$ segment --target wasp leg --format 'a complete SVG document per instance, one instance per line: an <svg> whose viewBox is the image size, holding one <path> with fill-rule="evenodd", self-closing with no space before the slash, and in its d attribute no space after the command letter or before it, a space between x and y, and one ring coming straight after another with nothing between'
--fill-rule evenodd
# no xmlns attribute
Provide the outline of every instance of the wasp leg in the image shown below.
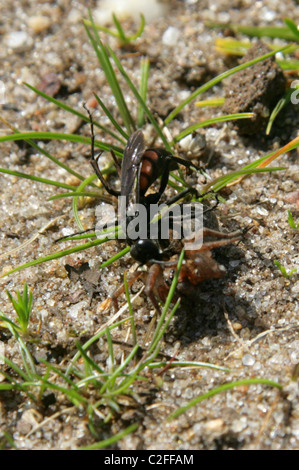
<svg viewBox="0 0 299 470"><path fill-rule="evenodd" d="M108 184L98 166L98 165L97 161L101 154L96 157L98 158L95 158L93 154L94 152L93 150L92 153L92 157L90 161L91 164L98 178L107 192L111 195L116 197L120 196L121 192L114 189Z"/></svg>
<svg viewBox="0 0 299 470"><path fill-rule="evenodd" d="M168 183L170 170L170 166L173 161L175 161L175 162L183 165L189 169L192 167L198 171L200 169L194 165L192 163L181 158L170 155L170 156L166 158L166 167L161 179L160 189L159 190L158 194L160 195L159 199L165 190ZM196 189L190 186L177 195L170 199L166 204L169 205L174 203L178 200L190 193L194 193L198 198L198 193Z"/></svg>
<svg viewBox="0 0 299 470"><path fill-rule="evenodd" d="M192 187L189 187L172 197L164 203L167 205L171 205L175 203L179 200L183 198L187 195L192 193L197 197L198 197L198 193L196 189Z"/></svg>
<svg viewBox="0 0 299 470"><path fill-rule="evenodd" d="M202 212L205 213L215 210L217 206L218 206L220 202L219 195L215 192L212 190L210 191L209 191L202 196L205 196L207 194L214 194L216 200L215 204L210 207L207 208Z"/></svg>
<svg viewBox="0 0 299 470"><path fill-rule="evenodd" d="M175 162L184 166L190 170L191 168L199 172L204 178L204 184L206 184L207 180L207 175L205 169L205 167L201 166L197 166L192 163L192 162L180 157L172 156L172 161L176 161Z"/></svg>

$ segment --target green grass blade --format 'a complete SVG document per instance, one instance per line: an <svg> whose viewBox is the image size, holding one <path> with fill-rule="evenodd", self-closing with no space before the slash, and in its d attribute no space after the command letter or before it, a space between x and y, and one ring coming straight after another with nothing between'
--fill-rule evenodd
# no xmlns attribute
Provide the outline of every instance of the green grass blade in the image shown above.
<svg viewBox="0 0 299 470"><path fill-rule="evenodd" d="M115 14L113 13L112 15L113 21L118 33L120 41L125 44L126 42L127 44L127 39L123 28L122 27Z"/></svg>
<svg viewBox="0 0 299 470"><path fill-rule="evenodd" d="M219 122L224 122L233 120L244 119L249 119L254 117L254 113L239 113L235 114L232 114L221 116L206 120L199 123L193 125L187 128L177 135L171 143L171 146L174 145L182 139L196 130L200 128L206 127L212 125L213 125Z"/></svg>
<svg viewBox="0 0 299 470"><path fill-rule="evenodd" d="M66 396L68 400L69 400L77 407L83 406L88 404L88 400L81 393L77 391L76 386L73 382L69 388L62 386L45 379L41 377L38 384L31 384L34 386L43 387L44 391L49 389L54 390L60 392ZM55 371L55 373L63 377L63 375L59 369L50 367ZM48 363L45 360L46 365Z"/></svg>
<svg viewBox="0 0 299 470"><path fill-rule="evenodd" d="M51 132L27 132L25 133L21 133L11 134L4 136L0 136L0 142L15 141L31 139L44 140L63 140L70 141L76 143L81 143L91 145L91 138L75 134L71 134ZM110 152L111 148L117 156L122 156L122 151L119 147L96 140L94 145L102 150Z"/></svg>
<svg viewBox="0 0 299 470"><path fill-rule="evenodd" d="M107 326L105 329L106 339L107 337L108 351L108 356L110 360L109 373L113 373L115 369L115 364L114 351L112 339L109 328Z"/></svg>
<svg viewBox="0 0 299 470"><path fill-rule="evenodd" d="M108 266L112 264L119 259L124 256L125 256L125 254L129 253L130 249L130 246L128 246L122 250L117 254L105 262L100 265L99 269L101 269Z"/></svg>
<svg viewBox="0 0 299 470"><path fill-rule="evenodd" d="M130 298L129 287L128 288L127 275L125 271L124 276L124 280L125 294L128 305L128 307L130 318L133 341L133 344L136 345L137 343L137 336L136 331L134 318L134 314Z"/></svg>
<svg viewBox="0 0 299 470"><path fill-rule="evenodd" d="M60 108L76 116L87 123L91 122L90 121L89 117L85 114L78 111L64 103L50 96L29 84L25 83L26 86L38 95L51 102ZM121 140L118 135L105 126L103 126L96 121L94 121L94 126L95 126L102 130L103 132L107 133L117 140L121 141Z"/></svg>
<svg viewBox="0 0 299 470"><path fill-rule="evenodd" d="M22 178L27 179L49 185L51 185L65 189L72 190L76 190L76 186L71 185L64 183L39 177L36 176L23 173L17 171L0 168L0 173L3 173L16 176Z"/></svg>
<svg viewBox="0 0 299 470"><path fill-rule="evenodd" d="M135 431L138 427L138 423L134 423L126 428L126 429L120 432L109 438L93 444L84 447L80 447L79 450L94 450L105 449L110 446L114 444L129 434L130 434Z"/></svg>
<svg viewBox="0 0 299 470"><path fill-rule="evenodd" d="M295 223L293 216L290 210L288 210L288 223L291 228L296 230L299 229L299 223Z"/></svg>
<svg viewBox="0 0 299 470"><path fill-rule="evenodd" d="M119 39L119 35L117 31L112 30L104 26L94 23L95 27L100 31L108 34L115 38ZM83 23L86 27L92 27L92 21L85 19L84 18Z"/></svg>
<svg viewBox="0 0 299 470"><path fill-rule="evenodd" d="M84 228L81 222L78 211L79 211L78 206L79 196L77 195L73 198L72 203L72 208L74 217L77 224L80 230L84 231ZM84 190L85 186L89 185L92 182L95 177L94 173L87 178L79 185L77 189L78 193Z"/></svg>
<svg viewBox="0 0 299 470"><path fill-rule="evenodd" d="M293 35L296 39L297 42L299 42L299 33L297 24L291 19L289 18L284 18L284 21L286 25L289 29Z"/></svg>
<svg viewBox="0 0 299 470"><path fill-rule="evenodd" d="M108 56L106 49L103 44L99 36L95 25L91 16L90 15L90 19L92 26L94 37L91 33L85 23L84 24L85 29L98 58L100 64L105 74L108 83L114 96L117 103L118 109L121 115L128 134L130 135L135 128L135 126L130 113L127 106L125 99L120 87L119 82L117 78Z"/></svg>
<svg viewBox="0 0 299 470"><path fill-rule="evenodd" d="M224 54L242 56L246 53L251 46L251 45L250 41L242 41L229 37L220 37L215 40L215 49L222 54Z"/></svg>
<svg viewBox="0 0 299 470"><path fill-rule="evenodd" d="M95 92L94 95L99 104L107 117L115 128L124 138L127 141L129 137L128 135L122 128L118 123L100 98ZM125 146L126 142L122 141L121 141L124 146Z"/></svg>
<svg viewBox="0 0 299 470"><path fill-rule="evenodd" d="M106 331L106 329L102 329L104 330L101 330L88 340L84 345L80 346L80 348L70 362L66 370L66 375L68 376L71 372L74 366L75 362L77 362L81 356L81 349L85 351L94 343L101 337L105 335ZM120 326L129 320L129 318L124 318L126 319L123 319L118 322L114 323L108 327L110 331L111 330Z"/></svg>
<svg viewBox="0 0 299 470"><path fill-rule="evenodd" d="M178 299L171 311L163 326L159 331L157 330L159 334L156 338L156 343L151 357L151 361L156 358L160 350L161 345L160 342L163 336L166 332L171 321L181 303L181 299ZM171 301L174 294L174 291L171 295Z"/></svg>
<svg viewBox="0 0 299 470"><path fill-rule="evenodd" d="M209 398L217 394L231 389L239 386L260 384L272 387L275 387L282 390L282 385L278 383L271 380L260 378L254 378L252 379L246 379L233 382L226 383L218 387L216 387L208 392L197 397L192 400L184 406L180 408L173 413L168 417L169 420L177 417L189 410L191 407L196 405L204 400Z"/></svg>
<svg viewBox="0 0 299 470"><path fill-rule="evenodd" d="M33 260L17 267L2 275L1 277L5 277L15 272L46 262L56 259L88 249L96 246L110 240L107 236L105 239L100 239L88 242L84 244L74 247L58 252L48 255L44 257Z"/></svg>
<svg viewBox="0 0 299 470"><path fill-rule="evenodd" d="M163 309L161 316L159 320L154 334L150 345L148 349L148 355L152 354L156 348L164 332L163 324L165 320L167 312L172 301L175 291L177 284L180 271L184 258L185 250L183 249L180 255L177 265L176 271L165 303ZM175 312L178 307L178 301L174 308L171 317Z"/></svg>
<svg viewBox="0 0 299 470"><path fill-rule="evenodd" d="M143 365L142 363L142 366L138 368L139 369L129 375L125 376L118 387L118 388L106 393L104 397L110 397L117 396L128 393L131 385L137 380L142 380L140 379L146 380L144 376L143 377L139 375L139 370L143 370L146 366L147 364Z"/></svg>
<svg viewBox="0 0 299 470"><path fill-rule="evenodd" d="M292 269L291 271L287 272L286 268L282 265L280 263L278 260L274 260L274 263L280 271L282 275L286 278L293 276L291 275L297 272L297 268Z"/></svg>
<svg viewBox="0 0 299 470"><path fill-rule="evenodd" d="M73 191L75 192L71 192L61 193L53 196L48 199L49 201L63 198L74 197L83 197L98 198L102 201L109 203L111 203L111 198L108 196L103 195L99 192L85 191Z"/></svg>
<svg viewBox="0 0 299 470"><path fill-rule="evenodd" d="M216 107L221 106L225 103L225 99L224 97L222 98L214 98L205 100L201 100L195 103L196 106L201 107L206 107L210 106L211 107Z"/></svg>
<svg viewBox="0 0 299 470"><path fill-rule="evenodd" d="M97 179L97 174L93 174L83 180L83 184L80 186L81 190L79 190L79 187L75 187L76 191L69 192L57 194L53 196L52 196L47 200L53 200L68 197L75 197L73 196L84 197L97 198L104 202L112 204L111 196L103 194L99 191L98 192L88 191L84 191L85 186L90 185L91 185L98 189L99 188L96 184L94 185L92 180ZM102 172L105 173L105 171Z"/></svg>
<svg viewBox="0 0 299 470"><path fill-rule="evenodd" d="M19 343L21 356L22 356L23 364L27 374L30 380L35 380L36 373L35 362L31 354L26 345L18 333L16 337Z"/></svg>
<svg viewBox="0 0 299 470"><path fill-rule="evenodd" d="M104 384L100 392L102 395L107 389L109 390L110 385L114 383L117 378L127 366L137 353L139 348L139 344L136 344L125 359L110 376L109 378ZM116 390L116 391L108 393L108 395L118 394L118 390Z"/></svg>
<svg viewBox="0 0 299 470"><path fill-rule="evenodd" d="M7 442L11 447L12 448L16 450L19 450L19 448L16 444L13 438L8 432L4 431L3 432L3 437L4 439L1 439L0 450L5 450L4 438Z"/></svg>
<svg viewBox="0 0 299 470"><path fill-rule="evenodd" d="M141 62L141 77L140 84L139 93L145 104L146 102L147 96L148 82L150 63L148 59L143 59ZM138 101L137 122L137 124L140 129L144 124L145 122L144 112L145 113L144 109Z"/></svg>
<svg viewBox="0 0 299 470"><path fill-rule="evenodd" d="M207 27L215 29L219 29L228 28L235 32L244 34L251 37L267 37L275 39L278 38L293 42L294 41L298 40L296 35L292 32L288 26L250 26L227 23L205 22Z"/></svg>
<svg viewBox="0 0 299 470"><path fill-rule="evenodd" d="M145 24L145 18L143 14L141 12L140 15L140 20L141 20L139 29L137 31L134 35L128 36L126 36L127 41L131 42L139 38L142 34L144 30Z"/></svg>
<svg viewBox="0 0 299 470"><path fill-rule="evenodd" d="M139 38L142 34L144 30L145 24L145 18L143 14L141 12L140 16L141 20L140 25L136 33L132 35L127 36L126 34L125 37L125 41L122 43L126 44L135 40ZM119 32L110 29L101 25L95 23L95 26L98 30L108 34L118 39L120 39ZM92 26L92 22L89 20L85 19L83 23L87 26ZM123 28L121 27L121 28L123 32ZM118 20L117 21L119 24Z"/></svg>
<svg viewBox="0 0 299 470"><path fill-rule="evenodd" d="M74 235L63 237L60 239L56 241L56 243L61 242L76 240L80 240L88 238L94 238L98 235L94 232L90 232L92 233L80 233L76 235Z"/></svg>
<svg viewBox="0 0 299 470"><path fill-rule="evenodd" d="M297 71L299 70L299 60L293 60L289 59L291 60L277 60L278 65L284 70L288 70Z"/></svg>
<svg viewBox="0 0 299 470"><path fill-rule="evenodd" d="M92 369L96 370L97 372L105 377L107 375L103 369L91 359L82 347L80 343L78 342L76 342L76 346L79 352L81 357L82 357L91 365ZM66 378L68 375L69 374L66 374Z"/></svg>
<svg viewBox="0 0 299 470"><path fill-rule="evenodd" d="M129 87L137 100L138 103L144 111L144 113L147 117L155 129L157 133L161 139L164 145L167 150L171 151L171 149L168 142L160 128L156 120L139 93L135 86L126 72L122 66L119 60L113 50L107 45L107 48L119 71L126 81Z"/></svg>
<svg viewBox="0 0 299 470"><path fill-rule="evenodd" d="M295 90L291 88L286 91L286 92L284 96L279 100L274 108L271 113L267 126L265 133L268 135L270 134L272 126L277 116L282 109L290 102L291 96L294 91Z"/></svg>
<svg viewBox="0 0 299 470"><path fill-rule="evenodd" d="M218 192L230 183L239 178L240 176L266 172L277 171L282 171L287 168L281 167L259 168L246 168L233 172L232 172L227 175L222 176L216 179L204 186L202 193L204 194L211 187L213 191Z"/></svg>
<svg viewBox="0 0 299 470"><path fill-rule="evenodd" d="M53 372L63 379L63 380L67 385L71 387L71 389L75 391L79 394L80 394L80 391L75 382L71 379L58 367L44 359L41 358L40 361L43 364L47 366L48 370Z"/></svg>
<svg viewBox="0 0 299 470"><path fill-rule="evenodd" d="M15 311L18 312L19 308L19 305L16 300L12 297L11 293L6 289L6 293L11 303L12 304Z"/></svg>
<svg viewBox="0 0 299 470"><path fill-rule="evenodd" d="M11 329L20 330L20 326L15 323L6 316L4 314L0 314L0 323L1 327L6 327L6 323L8 324L7 326L11 331Z"/></svg>
<svg viewBox="0 0 299 470"><path fill-rule="evenodd" d="M85 178L84 177L72 169L68 166L61 162L44 149L39 146L33 141L30 139L26 139L28 140L23 140L40 153L47 157L49 159L54 163L62 168L66 171L79 179L83 180ZM17 134L23 134L19 130L10 125L8 121L2 117L0 115L0 120Z"/></svg>
<svg viewBox="0 0 299 470"><path fill-rule="evenodd" d="M42 91L26 82L25 81L25 86L27 87L35 93L40 96L51 102L60 108L75 115L84 121L89 122L89 119L87 115L78 111L73 108L62 102L43 92Z"/></svg>
<svg viewBox="0 0 299 470"><path fill-rule="evenodd" d="M9 367L11 369L25 381L27 381L31 378L27 375L27 373L23 371L20 367L8 358L5 356L0 355L1 362L2 361L4 361ZM15 381L14 377L12 380ZM16 381L15 383L17 383Z"/></svg>
<svg viewBox="0 0 299 470"><path fill-rule="evenodd" d="M174 361L169 364L169 362L163 361L159 362L152 362L146 366L150 369L160 368L164 368L168 366L172 368L178 367L187 368L193 368L202 367L225 372L231 372L231 370L225 367L224 367L209 363L196 361Z"/></svg>

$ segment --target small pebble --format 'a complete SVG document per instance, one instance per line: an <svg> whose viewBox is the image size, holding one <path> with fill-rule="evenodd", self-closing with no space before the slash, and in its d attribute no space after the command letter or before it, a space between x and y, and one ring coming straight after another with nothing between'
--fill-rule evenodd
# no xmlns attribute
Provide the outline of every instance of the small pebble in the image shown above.
<svg viewBox="0 0 299 470"><path fill-rule="evenodd" d="M33 16L28 19L28 25L32 30L33 32L37 34L48 29L51 24L50 18L46 16L40 15L35 15L37 16Z"/></svg>
<svg viewBox="0 0 299 470"><path fill-rule="evenodd" d="M249 354L245 354L242 359L242 364L246 366L250 366L254 365L255 361L255 358L251 355Z"/></svg>
<svg viewBox="0 0 299 470"><path fill-rule="evenodd" d="M27 434L31 429L35 427L41 422L43 417L42 416L37 410L33 409L29 409L24 411L20 419L18 420L17 425L17 430L22 434Z"/></svg>
<svg viewBox="0 0 299 470"><path fill-rule="evenodd" d="M102 25L112 23L112 13L114 13L120 21L128 17L132 17L135 21L140 22L140 14L141 12L144 16L148 24L156 18L160 18L163 16L166 6L157 0L100 0L98 7L93 12L93 16L96 22Z"/></svg>
<svg viewBox="0 0 299 470"><path fill-rule="evenodd" d="M234 322L232 326L234 327L232 328L236 331L237 330L241 330L242 328L242 324L238 322Z"/></svg>
<svg viewBox="0 0 299 470"><path fill-rule="evenodd" d="M186 152L191 152L192 156L197 155L201 152L202 152L206 145L205 135L197 133L195 134L190 134L180 140L179 144L181 149Z"/></svg>
<svg viewBox="0 0 299 470"><path fill-rule="evenodd" d="M83 312L87 305L87 304L86 300L82 300L84 301L79 302L74 305L71 306L67 315L74 319L78 318L79 315L82 314L82 310Z"/></svg>
<svg viewBox="0 0 299 470"><path fill-rule="evenodd" d="M223 419L219 418L216 419L208 421L205 425L206 430L210 432L220 432L224 427L224 423Z"/></svg>
<svg viewBox="0 0 299 470"><path fill-rule="evenodd" d="M39 83L37 88L41 91L53 97L58 94L59 91L61 87L61 83L59 78L57 74L53 72L48 72L42 76L40 83Z"/></svg>
<svg viewBox="0 0 299 470"><path fill-rule="evenodd" d="M16 52L22 52L26 50L30 49L33 43L32 38L24 31L11 31L6 38L6 43L7 47L12 49Z"/></svg>
<svg viewBox="0 0 299 470"><path fill-rule="evenodd" d="M72 8L69 12L67 19L69 23L75 24L80 22L82 19L82 15L80 11L81 10L75 9L77 8Z"/></svg>
<svg viewBox="0 0 299 470"><path fill-rule="evenodd" d="M167 28L162 37L162 42L163 44L168 46L172 46L176 45L180 36L180 31L176 28L171 26Z"/></svg>
<svg viewBox="0 0 299 470"><path fill-rule="evenodd" d="M233 421L232 426L232 431L236 433L238 433L244 430L247 426L247 419L246 417L242 417L239 419L237 419Z"/></svg>
<svg viewBox="0 0 299 470"><path fill-rule="evenodd" d="M268 210L261 206L257 206L256 211L259 215L266 216L270 215L269 214Z"/></svg>

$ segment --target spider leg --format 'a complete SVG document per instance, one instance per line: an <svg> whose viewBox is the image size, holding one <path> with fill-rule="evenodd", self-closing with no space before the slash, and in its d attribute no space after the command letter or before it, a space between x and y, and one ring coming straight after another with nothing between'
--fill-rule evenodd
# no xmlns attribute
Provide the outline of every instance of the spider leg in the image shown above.
<svg viewBox="0 0 299 470"><path fill-rule="evenodd" d="M221 239L225 239L230 240L236 238L236 237L239 238L241 237L242 233L241 231L236 231L228 233L222 232L208 228L204 227L203 230L203 237L208 237Z"/></svg>
<svg viewBox="0 0 299 470"><path fill-rule="evenodd" d="M225 233L215 230L207 228L203 228L202 231L203 241L202 245L197 248L199 249L190 250L186 249L186 255L191 257L197 254L195 253L213 250L215 248L221 247L240 240L243 232L237 231L229 233ZM190 243L190 240L187 241ZM195 241L195 236L194 239Z"/></svg>
<svg viewBox="0 0 299 470"><path fill-rule="evenodd" d="M122 285L115 289L111 296L111 299L115 309L115 311L118 311L118 297L124 293L125 291L125 286L123 283ZM127 277L127 283L130 288L134 282L143 274L142 271L134 271L136 272L130 273Z"/></svg>
<svg viewBox="0 0 299 470"><path fill-rule="evenodd" d="M149 297L157 312L161 313L160 307L154 293L154 290L160 277L162 273L162 269L160 265L155 263L150 266L150 267L148 271L148 276L146 281L145 290L146 295Z"/></svg>

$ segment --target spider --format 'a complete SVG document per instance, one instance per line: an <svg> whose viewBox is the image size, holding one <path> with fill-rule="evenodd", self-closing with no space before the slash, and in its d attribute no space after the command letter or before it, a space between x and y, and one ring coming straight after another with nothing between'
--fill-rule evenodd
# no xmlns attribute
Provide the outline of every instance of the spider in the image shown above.
<svg viewBox="0 0 299 470"><path fill-rule="evenodd" d="M225 276L226 272L225 267L217 262L213 256L213 249L220 247L225 246L240 240L243 233L240 231L225 233L219 230L217 219L213 213L209 212L208 214L204 214L203 221L204 225L201 230L202 244L191 247L196 238L196 233L191 240L189 239L171 239L171 231L169 240L137 240L131 250L136 250L136 257L140 260L139 265L146 265L148 270L144 272L136 270L128 278L128 285L131 286L138 278L143 277L145 284L145 294L151 301L157 312L161 313L160 311L159 300L165 302L168 293L174 276L181 251L185 248L185 253L183 263L180 270L176 289L177 293L184 295L188 295L203 281L213 278L221 278ZM114 291L111 296L111 300L116 310L118 309L118 298L124 291L124 286L122 285Z"/></svg>

